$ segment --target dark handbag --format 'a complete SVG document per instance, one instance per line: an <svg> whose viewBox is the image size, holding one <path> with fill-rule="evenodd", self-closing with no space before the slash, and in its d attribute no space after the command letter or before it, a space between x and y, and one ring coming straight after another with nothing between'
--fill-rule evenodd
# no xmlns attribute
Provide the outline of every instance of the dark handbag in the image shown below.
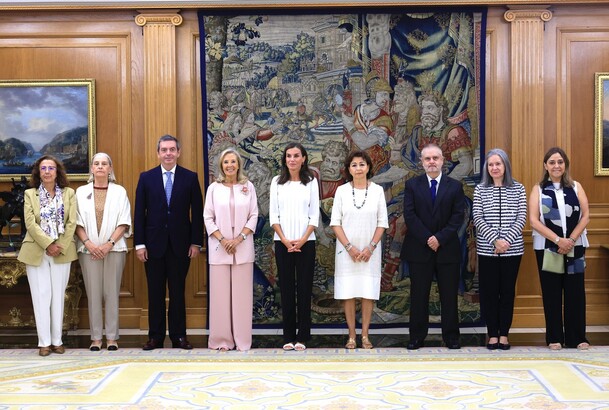
<svg viewBox="0 0 609 410"><path fill-rule="evenodd" d="M564 255L554 252L548 249L544 249L544 253L542 266L542 270L545 271L560 274L565 274L565 262Z"/></svg>

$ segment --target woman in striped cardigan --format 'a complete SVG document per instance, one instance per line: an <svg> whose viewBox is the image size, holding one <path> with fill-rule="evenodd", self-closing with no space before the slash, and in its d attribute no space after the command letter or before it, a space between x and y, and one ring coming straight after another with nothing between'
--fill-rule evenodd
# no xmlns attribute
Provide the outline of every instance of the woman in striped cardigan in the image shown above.
<svg viewBox="0 0 609 410"><path fill-rule="evenodd" d="M491 350L497 349L508 350L510 346L508 336L513 316L516 280L524 248L522 231L526 221L527 204L524 186L513 179L510 162L506 153L500 149L492 149L487 153L482 173L481 183L476 186L474 193L473 216L476 232L479 273L480 298L482 315L487 325L488 337L487 348Z"/></svg>

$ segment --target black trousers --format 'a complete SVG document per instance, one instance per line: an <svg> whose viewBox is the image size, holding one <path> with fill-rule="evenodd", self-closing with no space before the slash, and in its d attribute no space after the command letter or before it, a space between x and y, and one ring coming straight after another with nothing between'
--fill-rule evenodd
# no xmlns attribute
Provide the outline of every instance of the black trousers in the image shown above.
<svg viewBox="0 0 609 410"><path fill-rule="evenodd" d="M279 283L283 321L283 333L284 343L297 342L307 342L311 336L311 300L316 251L315 246L315 241L310 240L301 248L301 252L287 252L287 248L279 241L275 241L275 254L279 277Z"/></svg>
<svg viewBox="0 0 609 410"><path fill-rule="evenodd" d="M149 338L162 342L166 333L166 313L169 325L169 337L173 341L186 336L185 282L191 259L187 256L176 256L169 245L164 256L153 256L149 254L149 258L145 265L148 289L148 300ZM169 291L169 308L166 312L166 296L167 290Z"/></svg>
<svg viewBox="0 0 609 410"><path fill-rule="evenodd" d="M428 334L429 324L429 297L434 273L437 279L441 305L441 315L442 337L446 344L459 340L460 333L458 315L458 290L460 271L460 265L456 263L439 263L434 255L434 259L426 263L417 263L409 262L411 284L410 299L410 318L409 331L411 340L424 340Z"/></svg>
<svg viewBox="0 0 609 410"><path fill-rule="evenodd" d="M541 286L546 326L546 343L561 343L568 347L575 348L579 343L588 342L585 335L586 327L586 302L584 278L584 273L570 274L559 274L542 270L543 262L543 250L535 250ZM563 326L563 314L564 316L564 329ZM563 304L563 294L564 296L564 307Z"/></svg>
<svg viewBox="0 0 609 410"><path fill-rule="evenodd" d="M480 255L478 258L479 264L479 277L480 297L482 316L486 323L489 338L494 337L507 336L511 327L513 316L515 293L515 287L522 255L492 257Z"/></svg>

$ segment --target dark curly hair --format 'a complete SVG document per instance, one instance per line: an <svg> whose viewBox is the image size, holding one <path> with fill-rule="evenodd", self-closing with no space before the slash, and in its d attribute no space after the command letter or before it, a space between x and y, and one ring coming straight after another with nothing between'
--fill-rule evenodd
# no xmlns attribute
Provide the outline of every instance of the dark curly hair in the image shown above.
<svg viewBox="0 0 609 410"><path fill-rule="evenodd" d="M44 155L39 158L36 161L32 166L32 171L30 183L30 186L36 188L41 184L40 167L41 162L45 160L50 160L56 163L56 183L60 188L64 188L69 186L69 182L67 176L65 168L62 162L53 156L51 155Z"/></svg>

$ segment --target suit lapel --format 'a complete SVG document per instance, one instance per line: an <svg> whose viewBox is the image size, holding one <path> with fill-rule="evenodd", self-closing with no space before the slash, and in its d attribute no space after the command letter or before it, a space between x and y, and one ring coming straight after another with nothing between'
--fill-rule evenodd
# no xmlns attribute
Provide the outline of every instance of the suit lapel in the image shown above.
<svg viewBox="0 0 609 410"><path fill-rule="evenodd" d="M426 174L422 174L419 183L420 181L420 186L421 192L424 192L423 196L425 199L426 204L428 205L429 209L433 209L433 205L431 200L430 189L429 181Z"/></svg>
<svg viewBox="0 0 609 410"><path fill-rule="evenodd" d="M156 189L158 190L162 193L162 197L165 198L164 179L164 170L161 165L160 165L153 169L155 170L153 174L154 178L154 188L152 189ZM165 207L167 207L167 203L166 199L162 201ZM173 196L173 190L172 192L172 198Z"/></svg>

